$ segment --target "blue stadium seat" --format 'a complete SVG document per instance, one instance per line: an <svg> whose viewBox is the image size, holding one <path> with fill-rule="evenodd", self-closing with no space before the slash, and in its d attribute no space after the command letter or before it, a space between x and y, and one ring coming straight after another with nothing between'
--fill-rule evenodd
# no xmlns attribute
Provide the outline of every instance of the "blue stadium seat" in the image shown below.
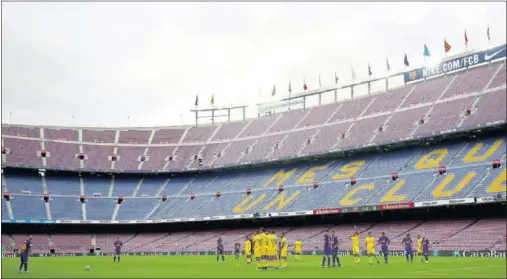
<svg viewBox="0 0 507 279"><path fill-rule="evenodd" d="M53 197L50 201L51 215L52 219L57 220L83 220L82 208L82 204L78 197Z"/></svg>

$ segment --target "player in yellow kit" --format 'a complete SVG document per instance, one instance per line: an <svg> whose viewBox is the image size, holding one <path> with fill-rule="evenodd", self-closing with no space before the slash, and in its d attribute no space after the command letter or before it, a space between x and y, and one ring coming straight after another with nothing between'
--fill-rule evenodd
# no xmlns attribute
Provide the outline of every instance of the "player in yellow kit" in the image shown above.
<svg viewBox="0 0 507 279"><path fill-rule="evenodd" d="M272 253L271 257L272 261L272 267L277 268L278 268L279 264L278 259L278 238L275 232L273 231L271 231L272 249Z"/></svg>
<svg viewBox="0 0 507 279"><path fill-rule="evenodd" d="M262 253L261 251L262 256L261 263L261 268L263 269L267 269L267 264L268 256L269 250L268 252L269 244L269 238L267 234L265 229L262 228L261 231L260 235L261 239L261 247Z"/></svg>
<svg viewBox="0 0 507 279"><path fill-rule="evenodd" d="M283 233L281 234L280 253L281 267L283 268L287 267L287 262L288 244L286 236L285 238L285 233Z"/></svg>
<svg viewBox="0 0 507 279"><path fill-rule="evenodd" d="M260 233L260 231L259 231L254 235L253 239L254 243L254 256L256 261L256 265L257 269L261 269L262 267L262 239Z"/></svg>
<svg viewBox="0 0 507 279"><path fill-rule="evenodd" d="M267 238L267 248L266 259L266 263L268 268L272 268L273 266L273 253L274 249L273 240L273 235L271 231L267 230L266 232Z"/></svg>
<svg viewBox="0 0 507 279"><path fill-rule="evenodd" d="M297 239L294 244L294 248L295 258L296 261L299 261L302 253L303 244L301 239Z"/></svg>
<svg viewBox="0 0 507 279"><path fill-rule="evenodd" d="M420 234L419 236L418 234L417 241L417 248L415 256L417 258L419 256L421 256L421 258L423 253L422 244L423 239ZM422 258L421 259L422 261Z"/></svg>
<svg viewBox="0 0 507 279"><path fill-rule="evenodd" d="M246 260L246 263L249 264L251 263L251 254L252 250L251 243L252 245L250 238L247 236L244 243L244 252Z"/></svg>
<svg viewBox="0 0 507 279"><path fill-rule="evenodd" d="M378 264L380 263L378 259L376 254L375 247L376 241L372 234L372 232L369 232L367 237L365 239L366 248L368 257L369 257L369 264L371 265L373 264L372 260L372 256L374 256Z"/></svg>
<svg viewBox="0 0 507 279"><path fill-rule="evenodd" d="M355 263L358 264L360 263L360 245L359 243L360 241L358 232L355 232L350 238L350 239L352 242L352 253L354 257Z"/></svg>

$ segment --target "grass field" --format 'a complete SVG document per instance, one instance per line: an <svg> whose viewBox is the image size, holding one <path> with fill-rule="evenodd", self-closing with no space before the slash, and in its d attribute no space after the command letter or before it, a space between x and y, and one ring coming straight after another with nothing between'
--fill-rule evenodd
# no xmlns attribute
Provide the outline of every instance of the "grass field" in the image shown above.
<svg viewBox="0 0 507 279"><path fill-rule="evenodd" d="M506 278L506 258L470 258L436 257L430 258L430 264L416 262L408 265L402 257L391 257L389 264L375 264L370 266L366 257L362 257L360 266L355 264L352 257L341 257L342 267L338 268L319 268L321 257L317 256L304 256L301 261L295 262L292 258L288 263L288 267L283 269L256 271L255 264L247 265L243 259L237 261L229 255L225 264L217 264L214 256L123 256L120 264L114 264L112 257L71 257L29 258L29 273L18 273L19 258L2 258L2 278L200 278L324 278L367 277L386 278ZM85 264L91 266L91 271L84 271Z"/></svg>

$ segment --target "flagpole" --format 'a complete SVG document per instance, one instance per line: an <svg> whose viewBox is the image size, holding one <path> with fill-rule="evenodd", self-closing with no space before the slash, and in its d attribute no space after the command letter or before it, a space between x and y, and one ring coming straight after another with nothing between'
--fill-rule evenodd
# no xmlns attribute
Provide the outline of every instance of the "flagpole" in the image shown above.
<svg viewBox="0 0 507 279"><path fill-rule="evenodd" d="M465 31L465 41L466 51L467 55L469 51L468 48L468 38L466 30Z"/></svg>
<svg viewBox="0 0 507 279"><path fill-rule="evenodd" d="M447 52L445 48L445 43L447 42L445 36L444 38L444 57L446 57Z"/></svg>
<svg viewBox="0 0 507 279"><path fill-rule="evenodd" d="M337 87L335 86L334 95L334 102L337 103ZM338 83L338 78L336 72L336 68L335 71L335 84L336 86Z"/></svg>
<svg viewBox="0 0 507 279"><path fill-rule="evenodd" d="M351 99L353 99L354 95L354 87L355 77L355 73L352 66L351 67L352 81L352 85L350 86L351 90Z"/></svg>
<svg viewBox="0 0 507 279"><path fill-rule="evenodd" d="M490 45L490 29L489 24L487 30L488 41L488 45Z"/></svg>
<svg viewBox="0 0 507 279"><path fill-rule="evenodd" d="M387 93L388 91L388 80L389 76L390 68L389 62L387 56L386 58L386 64L387 72L386 76L385 89Z"/></svg>

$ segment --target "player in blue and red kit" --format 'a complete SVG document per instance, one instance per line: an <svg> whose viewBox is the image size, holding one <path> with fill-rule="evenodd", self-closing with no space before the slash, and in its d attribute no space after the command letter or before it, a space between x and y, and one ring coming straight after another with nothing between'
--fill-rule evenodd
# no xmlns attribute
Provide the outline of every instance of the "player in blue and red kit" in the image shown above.
<svg viewBox="0 0 507 279"><path fill-rule="evenodd" d="M27 272L28 266L28 259L31 249L31 245L32 235L28 236L27 240L23 242L22 246L21 244L20 258L21 262L19 268L19 272L21 272L23 267L24 267L24 271Z"/></svg>
<svg viewBox="0 0 507 279"><path fill-rule="evenodd" d="M220 236L217 241L217 255L216 260L218 264L219 260L220 256L221 256L223 264L224 263L225 263L224 249L223 242Z"/></svg>
<svg viewBox="0 0 507 279"><path fill-rule="evenodd" d="M240 249L241 246L240 243L235 243L234 250L235 259L239 260L237 259L239 259L241 254Z"/></svg>
<svg viewBox="0 0 507 279"><path fill-rule="evenodd" d="M330 256L331 252L331 242L330 244L331 238L327 231L326 232L324 235L323 254L322 264L321 267L323 268L325 267L326 257L327 259L327 266L330 267L331 260Z"/></svg>
<svg viewBox="0 0 507 279"><path fill-rule="evenodd" d="M402 244L403 244L405 250L405 254L407 262L409 262L413 263L413 260L414 256L412 246L413 242L411 238L410 239L410 234L406 234L408 235L402 240Z"/></svg>
<svg viewBox="0 0 507 279"><path fill-rule="evenodd" d="M339 244L338 238L334 231L332 231L331 236L331 249L332 261L332 265L334 268L337 264L338 267L341 267L341 264L338 256L339 248L338 246Z"/></svg>
<svg viewBox="0 0 507 279"><path fill-rule="evenodd" d="M118 264L119 262L120 264L121 249L123 245L123 244L119 237L117 237L117 239L114 243L115 254L114 257L114 261L115 263L117 259Z"/></svg>
<svg viewBox="0 0 507 279"><path fill-rule="evenodd" d="M425 263L429 263L428 256L429 258L429 248L430 244L429 240L425 237L423 235L422 245L423 251L422 253L425 259ZM422 260L421 258L421 262L422 264Z"/></svg>
<svg viewBox="0 0 507 279"><path fill-rule="evenodd" d="M382 253L384 257L384 261L387 265L388 262L388 258L389 252L388 246L390 245L390 241L388 237L385 234L385 232L382 232L381 235L378 240L378 244L380 245L381 249L381 253Z"/></svg>

